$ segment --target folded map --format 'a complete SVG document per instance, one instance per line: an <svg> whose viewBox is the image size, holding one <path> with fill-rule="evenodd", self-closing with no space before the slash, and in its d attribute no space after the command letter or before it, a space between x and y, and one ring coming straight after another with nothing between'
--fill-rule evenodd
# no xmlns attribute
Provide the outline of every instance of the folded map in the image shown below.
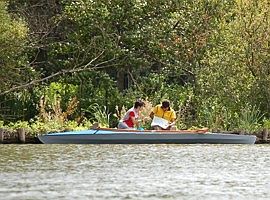
<svg viewBox="0 0 270 200"><path fill-rule="evenodd" d="M151 127L155 126L159 126L164 129L167 129L169 125L169 121L163 118L158 117L154 116L153 121L152 119Z"/></svg>

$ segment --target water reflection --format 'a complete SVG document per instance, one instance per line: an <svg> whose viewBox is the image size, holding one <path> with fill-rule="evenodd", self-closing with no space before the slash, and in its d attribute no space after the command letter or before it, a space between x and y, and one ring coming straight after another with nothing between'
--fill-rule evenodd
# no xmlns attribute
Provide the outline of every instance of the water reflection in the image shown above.
<svg viewBox="0 0 270 200"><path fill-rule="evenodd" d="M270 145L43 145L39 145L0 145L0 199L106 199L218 199L254 199L270 199L270 174L269 167Z"/></svg>

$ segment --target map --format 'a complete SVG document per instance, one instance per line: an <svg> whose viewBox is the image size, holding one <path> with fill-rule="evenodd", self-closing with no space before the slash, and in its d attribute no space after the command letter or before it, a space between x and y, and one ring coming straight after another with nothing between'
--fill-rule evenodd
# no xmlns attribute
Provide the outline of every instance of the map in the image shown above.
<svg viewBox="0 0 270 200"><path fill-rule="evenodd" d="M151 126L151 127L155 126L159 126L164 129L167 129L169 125L169 121L163 118L162 118L155 116L154 117L152 121Z"/></svg>

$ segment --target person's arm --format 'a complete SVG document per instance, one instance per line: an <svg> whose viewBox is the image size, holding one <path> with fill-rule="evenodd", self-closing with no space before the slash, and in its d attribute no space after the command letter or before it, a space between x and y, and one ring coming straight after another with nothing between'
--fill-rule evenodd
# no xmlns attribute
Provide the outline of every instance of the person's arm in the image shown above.
<svg viewBox="0 0 270 200"><path fill-rule="evenodd" d="M176 121L176 119L170 121L169 126L171 126L175 125Z"/></svg>
<svg viewBox="0 0 270 200"><path fill-rule="evenodd" d="M138 126L138 120L133 116L132 115L131 119L134 125Z"/></svg>
<svg viewBox="0 0 270 200"><path fill-rule="evenodd" d="M153 119L155 115L155 114L157 111L157 106L155 106L152 110L149 116L150 116L151 119Z"/></svg>
<svg viewBox="0 0 270 200"><path fill-rule="evenodd" d="M173 111L170 121L169 125L170 124L169 126L171 126L175 125L176 121L176 115L175 111Z"/></svg>
<svg viewBox="0 0 270 200"><path fill-rule="evenodd" d="M154 112L152 111L149 116L150 116L151 119L155 118L154 117Z"/></svg>

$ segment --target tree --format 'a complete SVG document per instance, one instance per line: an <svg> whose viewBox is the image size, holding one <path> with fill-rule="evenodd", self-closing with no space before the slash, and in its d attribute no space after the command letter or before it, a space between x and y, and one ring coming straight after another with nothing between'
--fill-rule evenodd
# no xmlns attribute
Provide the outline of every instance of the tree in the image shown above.
<svg viewBox="0 0 270 200"><path fill-rule="evenodd" d="M207 109L211 110L214 121L218 120L227 127L232 126L236 126L238 118L244 110L252 115L252 111L255 107L258 112L265 114L269 113L269 79L269 33L270 35L269 22L270 18L269 11L270 7L268 1L256 1L258 0L248 1L240 0L235 2L235 5L221 20L218 28L216 34L212 35L210 43L214 44L213 48L208 50L205 57L202 62L203 67L198 74L198 82L199 90L198 97L199 101L197 106L199 111L201 109L201 114L206 113Z"/></svg>
<svg viewBox="0 0 270 200"><path fill-rule="evenodd" d="M0 78L1 82L0 87L0 92L8 89L16 85L22 84L30 78L31 69L27 68L27 60L24 54L24 51L27 40L27 35L28 31L27 27L25 23L22 19L11 16L7 11L7 4L5 1L1 1L0 4L0 66L1 64L0 73Z"/></svg>

